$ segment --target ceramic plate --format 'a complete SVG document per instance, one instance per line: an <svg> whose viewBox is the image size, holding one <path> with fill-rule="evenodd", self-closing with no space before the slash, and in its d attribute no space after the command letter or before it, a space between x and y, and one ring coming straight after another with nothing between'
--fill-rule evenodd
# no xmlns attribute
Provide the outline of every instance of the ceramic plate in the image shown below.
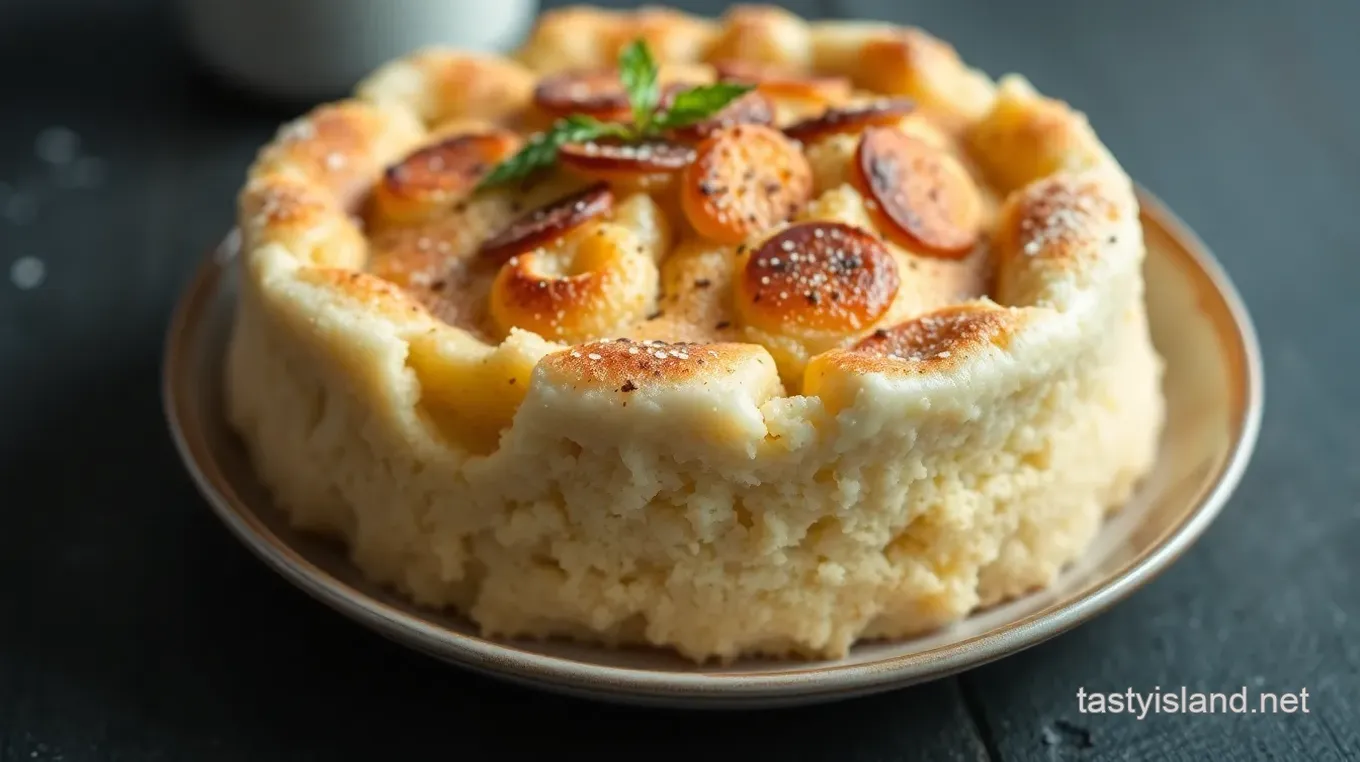
<svg viewBox="0 0 1360 762"><path fill-rule="evenodd" d="M522 683L589 697L643 703L711 707L766 706L821 702L886 690L945 676L1016 652L1071 629L1113 605L1170 565L1208 526L1237 484L1255 443L1264 399L1259 349L1248 315L1228 279L1199 240L1156 200L1143 192L1143 222L1148 250L1145 268L1153 339L1166 361L1167 424L1157 466L1129 503L1108 522L1092 549L1048 590L981 612L948 629L905 642L859 645L846 659L820 662L742 661L727 667L699 667L661 651L633 650L611 651L586 645L488 640L463 618L411 605L361 577L338 545L292 530L252 473L243 449L222 418L221 370L236 290L234 235L205 262L180 303L169 332L164 371L165 404L171 430L186 466L219 517L246 545L286 578L333 608L399 642L448 662Z"/></svg>

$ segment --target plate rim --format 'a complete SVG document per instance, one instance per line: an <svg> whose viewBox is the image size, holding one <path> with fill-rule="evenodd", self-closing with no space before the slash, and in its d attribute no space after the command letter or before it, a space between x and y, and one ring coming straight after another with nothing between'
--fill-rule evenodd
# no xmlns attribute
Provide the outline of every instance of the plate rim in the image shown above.
<svg viewBox="0 0 1360 762"><path fill-rule="evenodd" d="M281 576L331 608L418 652L486 674L602 699L656 700L755 701L795 697L813 701L848 697L946 677L1025 650L1075 628L1106 611L1160 575L1190 548L1220 513L1248 467L1257 443L1264 409L1264 372L1259 338L1244 302L1224 269L1197 234L1152 193L1139 185L1137 191L1142 217L1158 225L1195 272L1187 276L1200 280L1196 292L1213 291L1219 302L1210 308L1220 343L1234 342L1242 364L1240 378L1229 379L1244 390L1234 420L1237 436L1197 504L1123 568L1060 605L1054 604L987 632L920 651L861 663L816 665L777 672L674 672L597 664L521 649L512 644L452 631L375 598L330 575L272 532L219 473L209 474L197 451L207 446L192 440L185 423L194 416L187 397L176 394L176 380L184 375L195 320L213 294L236 235L234 231L198 267L175 305L165 338L161 377L163 410L177 452L197 488L219 518L243 544Z"/></svg>

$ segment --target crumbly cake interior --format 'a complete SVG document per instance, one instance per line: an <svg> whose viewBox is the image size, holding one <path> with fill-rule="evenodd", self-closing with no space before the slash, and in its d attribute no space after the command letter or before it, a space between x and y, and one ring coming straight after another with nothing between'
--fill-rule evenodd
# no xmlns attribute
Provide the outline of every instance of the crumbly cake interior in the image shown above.
<svg viewBox="0 0 1360 762"><path fill-rule="evenodd" d="M457 607L491 635L553 637L668 647L696 661L756 654L840 657L859 639L909 636L1052 582L1151 465L1161 421L1160 364L1146 333L1137 206L1130 181L1080 114L1013 75L994 82L922 30L868 23L808 22L776 7L739 5L715 20L654 8L626 13L579 6L545 14L523 47L507 58L430 48L385 66L359 85L353 99L324 105L289 125L260 153L239 200L246 276L228 361L228 413L281 506L299 526L341 537L361 570L426 605ZM689 86L734 81L752 89L713 117L633 145L602 139L564 144L552 169L488 190L477 183L556 120L574 114L624 122L633 118L616 69L619 51L641 38L659 62L662 102Z"/></svg>

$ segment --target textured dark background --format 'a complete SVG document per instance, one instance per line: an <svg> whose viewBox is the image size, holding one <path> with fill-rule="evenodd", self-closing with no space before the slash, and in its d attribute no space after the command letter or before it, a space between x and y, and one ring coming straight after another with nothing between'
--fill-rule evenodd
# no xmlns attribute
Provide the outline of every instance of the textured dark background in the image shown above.
<svg viewBox="0 0 1360 762"><path fill-rule="evenodd" d="M0 268L30 256L46 264L44 281L27 290L0 279L0 760L315 760L527 757L539 744L632 760L738 755L758 760L1360 759L1360 520L1360 414L1354 401L1360 265L1360 44L1360 4L1351 0L1150 0L1094 3L1083 0L809 0L786 5L807 15L876 17L917 23L954 42L965 56L991 73L1025 71L1040 88L1081 107L1134 176L1163 198L1215 248L1254 312L1266 352L1268 401L1260 447L1242 488L1210 531L1173 569L1105 616L1047 644L953 680L835 706L740 715L700 715L612 708L529 692L447 669L371 635L291 588L248 555L217 523L185 477L165 433L158 400L158 357L169 309L197 259L230 226L234 191L255 149L291 111L242 103L194 72L163 5L149 0L6 0L0 4ZM1154 687L1310 691L1309 714L1130 717L1079 715L1074 693ZM86 162L56 173L35 156L34 136L57 124L78 132ZM711 14L721 2L678 2Z"/></svg>

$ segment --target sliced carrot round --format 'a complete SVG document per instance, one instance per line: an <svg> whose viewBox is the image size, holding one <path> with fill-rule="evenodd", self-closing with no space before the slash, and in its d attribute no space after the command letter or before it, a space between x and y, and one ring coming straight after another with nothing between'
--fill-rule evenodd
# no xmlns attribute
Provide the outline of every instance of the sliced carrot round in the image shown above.
<svg viewBox="0 0 1360 762"><path fill-rule="evenodd" d="M843 108L833 108L816 117L804 120L784 128L785 134L796 140L806 142L833 134L855 132L871 126L889 125L900 120L912 112L916 106L911 100L903 98L889 98L858 106Z"/></svg>
<svg viewBox="0 0 1360 762"><path fill-rule="evenodd" d="M691 147L674 143L655 141L639 143L628 143L616 141L591 141L582 143L567 144L560 147L558 154L562 164L575 169L595 173L653 174L678 171L693 161L696 152Z"/></svg>
<svg viewBox="0 0 1360 762"><path fill-rule="evenodd" d="M874 127L865 131L861 137L854 163L856 182L869 201L870 210L887 233L905 247L942 258L963 258L978 241L981 215L981 200L977 189L966 169L949 155L918 139L892 128Z"/></svg>
<svg viewBox="0 0 1360 762"><path fill-rule="evenodd" d="M839 222L819 221L792 225L770 238L748 256L739 282L746 321L774 330L802 329L823 331L854 332L870 326L889 309L900 287L900 278L894 257L875 235L861 228Z"/></svg>
<svg viewBox="0 0 1360 762"><path fill-rule="evenodd" d="M720 80L756 86L760 91L777 98L811 99L833 102L849 97L852 91L852 81L845 77L821 75L804 75L786 71L773 66L746 61L729 60L715 62L714 67Z"/></svg>
<svg viewBox="0 0 1360 762"><path fill-rule="evenodd" d="M546 206L535 210L519 218L502 231L485 242L479 250L479 256L496 261L505 261L518 254L538 248L561 237L582 224L611 211L614 203L614 195L606 183L598 183Z"/></svg>
<svg viewBox="0 0 1360 762"><path fill-rule="evenodd" d="M699 234L722 243L735 244L797 214L811 198L813 184L812 171L799 146L776 129L758 125L737 125L716 130L698 146L695 160L686 168L682 184L681 203L686 218Z"/></svg>
<svg viewBox="0 0 1360 762"><path fill-rule="evenodd" d="M715 115L701 122L671 131L671 136L677 140L690 141L698 141L707 137L716 130L741 124L770 125L775 122L775 107L768 97L758 91L751 91L731 102Z"/></svg>
<svg viewBox="0 0 1360 762"><path fill-rule="evenodd" d="M567 72L549 76L541 80L534 93L534 102L539 108L555 117L562 117L574 114L583 114L606 120L618 121L630 118L631 110L627 94L617 73L613 71L592 71L588 72Z"/></svg>
<svg viewBox="0 0 1360 762"><path fill-rule="evenodd" d="M380 214L389 220L398 221L422 217L449 203L455 202L471 194L480 180L499 163L518 150L522 142L518 136L506 130L457 135L413 152L399 163L388 168L374 191L374 200Z"/></svg>

